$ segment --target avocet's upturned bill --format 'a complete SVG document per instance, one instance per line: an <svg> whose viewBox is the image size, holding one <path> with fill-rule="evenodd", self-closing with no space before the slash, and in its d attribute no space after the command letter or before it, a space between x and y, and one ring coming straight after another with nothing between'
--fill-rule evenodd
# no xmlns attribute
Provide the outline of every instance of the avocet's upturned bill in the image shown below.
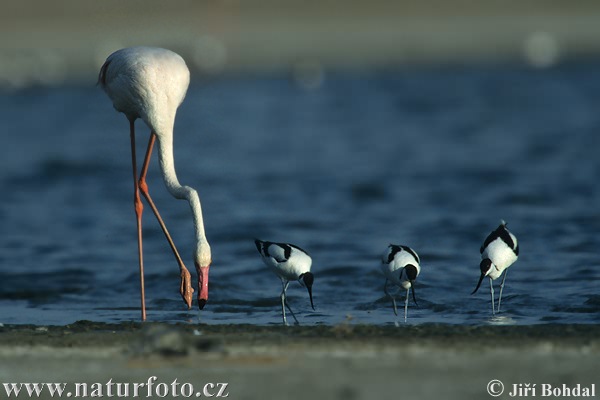
<svg viewBox="0 0 600 400"><path fill-rule="evenodd" d="M138 253L140 275L142 320L146 320L142 242L142 214L143 206L139 192L144 196L159 222L179 265L181 279L180 293L187 306L191 308L193 292L190 273L185 266L157 209L149 194L146 177L154 142L158 141L158 152L160 168L167 189L174 198L187 200L191 208L195 230L194 262L198 273L198 305L201 310L208 300L208 274L211 261L211 250L205 234L200 200L196 190L188 186L182 186L179 182L175 170L173 152L173 129L177 109L184 100L190 80L190 74L185 62L178 54L166 49L149 47L132 47L119 50L111 54L102 66L99 74L98 83L111 99L116 110L124 114L129 121L133 171L135 212L137 219ZM137 168L134 121L139 118L144 121L151 131L149 142L141 172L138 179Z"/></svg>
<svg viewBox="0 0 600 400"><path fill-rule="evenodd" d="M407 313L409 298L409 292L412 287L413 301L417 304L414 286L415 281L420 272L420 260L418 255L414 250L407 246L390 244L387 248L382 257L381 270L386 279L384 285L384 293L392 299L393 308L395 315L398 315L395 297L389 293L387 289L388 281L390 281L397 286L406 289L405 307L404 314L404 321L407 322Z"/></svg>
<svg viewBox="0 0 600 400"><path fill-rule="evenodd" d="M480 249L482 260L480 264L481 275L477 285L472 294L476 293L485 277L489 277L490 281L490 286L492 309L493 314L500 311L502 293L507 273L507 269L518 259L519 251L519 246L516 237L508 230L506 222L502 220L499 226L492 232L488 235ZM503 274L503 278L500 287L500 291L497 310L494 297L493 281Z"/></svg>
<svg viewBox="0 0 600 400"><path fill-rule="evenodd" d="M314 277L311 271L312 260L308 253L299 247L288 243L277 243L255 239L255 244L261 256L263 261L281 280L283 289L280 296L282 309L283 323L287 325L285 308L287 307L297 324L299 323L286 298L286 291L290 282L296 280L302 285L306 287L309 295L311 306L314 309L312 294L312 286L314 281Z"/></svg>

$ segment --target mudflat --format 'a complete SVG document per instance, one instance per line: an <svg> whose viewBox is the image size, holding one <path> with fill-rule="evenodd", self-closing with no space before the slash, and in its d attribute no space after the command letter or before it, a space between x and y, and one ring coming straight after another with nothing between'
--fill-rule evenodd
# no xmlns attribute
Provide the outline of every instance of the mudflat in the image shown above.
<svg viewBox="0 0 600 400"><path fill-rule="evenodd" d="M6 325L0 328L0 374L4 387L0 387L0 397L6 397L7 383L65 383L62 397L141 397L215 397L228 395L230 399L395 399L406 396L415 399L483 399L504 389L503 399L530 387L536 390L536 396L568 390L588 393L598 383L597 362L600 351L600 325L476 326L434 325L400 326L376 326L348 324L329 326L181 325L154 323L132 323L110 324L82 321L65 326ZM44 387L36 398L56 398ZM24 387L20 396L28 399Z"/></svg>

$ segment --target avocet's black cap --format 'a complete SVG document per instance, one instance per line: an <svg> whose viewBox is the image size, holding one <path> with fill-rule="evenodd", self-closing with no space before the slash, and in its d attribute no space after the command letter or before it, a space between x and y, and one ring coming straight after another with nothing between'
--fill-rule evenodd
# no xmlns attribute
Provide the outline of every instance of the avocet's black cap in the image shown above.
<svg viewBox="0 0 600 400"><path fill-rule="evenodd" d="M412 281L416 280L417 276L417 267L411 264L407 264L404 269L406 273L407 277L412 284Z"/></svg>
<svg viewBox="0 0 600 400"><path fill-rule="evenodd" d="M404 271L406 272L406 275L409 280L411 284L412 293L413 299L416 305L418 306L418 304L416 300L415 288L415 284L414 283L417 277L417 267L411 264L409 264L404 267Z"/></svg>
<svg viewBox="0 0 600 400"><path fill-rule="evenodd" d="M481 260L480 267L481 273L485 276L491 268L492 267L492 263L490 259L488 258Z"/></svg>
<svg viewBox="0 0 600 400"><path fill-rule="evenodd" d="M480 264L481 275L477 285L475 289L471 294L472 294L476 293L480 286L484 278L490 269L492 265L492 263L490 259L486 258L486 259L482 260Z"/></svg>

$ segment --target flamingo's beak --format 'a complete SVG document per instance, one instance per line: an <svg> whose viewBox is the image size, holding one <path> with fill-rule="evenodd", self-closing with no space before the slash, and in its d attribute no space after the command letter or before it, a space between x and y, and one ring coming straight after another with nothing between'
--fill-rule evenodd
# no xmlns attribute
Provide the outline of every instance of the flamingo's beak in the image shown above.
<svg viewBox="0 0 600 400"><path fill-rule="evenodd" d="M206 304L208 300L208 294L209 272L209 266L200 266L196 265L196 269L198 274L198 305L200 310L202 310Z"/></svg>

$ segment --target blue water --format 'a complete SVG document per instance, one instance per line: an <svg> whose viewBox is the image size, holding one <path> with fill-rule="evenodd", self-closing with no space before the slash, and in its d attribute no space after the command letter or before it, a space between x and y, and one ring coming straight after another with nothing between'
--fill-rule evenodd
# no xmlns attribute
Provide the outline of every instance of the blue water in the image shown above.
<svg viewBox="0 0 600 400"><path fill-rule="evenodd" d="M408 319L411 324L431 322L470 324L600 323L600 64L569 64L544 71L512 66L405 69L377 72L329 73L321 87L310 91L283 75L192 82L174 128L176 165L181 182L199 189L213 256L210 278L210 300L204 311L186 310L178 293L178 268L166 242L148 207L144 219L146 287L149 320L182 322L280 324L279 281L262 263L251 239L289 241L306 249L313 257L315 312L311 311L306 290L293 282L287 294L302 325L343 323L394 324L397 320L382 290L384 279L378 272L379 258L389 243L408 244L420 254L422 270L416 285L419 308L411 302ZM2 145L0 152L0 323L64 324L83 319L111 322L139 320L137 261L128 125L91 78L89 87L33 88L0 93ZM488 282L471 297L479 276L479 246L503 218L520 241L521 256L508 273L500 318L491 319ZM191 255L194 240L188 204L172 199L162 183L155 156L147 182L188 267L195 276ZM142 155L149 130L138 122L138 153Z"/></svg>

